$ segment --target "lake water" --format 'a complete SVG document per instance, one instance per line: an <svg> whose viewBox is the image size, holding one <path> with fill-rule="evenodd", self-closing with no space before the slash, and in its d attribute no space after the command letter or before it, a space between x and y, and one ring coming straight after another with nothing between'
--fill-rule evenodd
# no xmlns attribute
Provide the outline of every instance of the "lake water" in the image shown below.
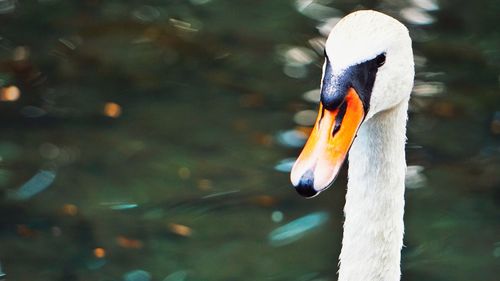
<svg viewBox="0 0 500 281"><path fill-rule="evenodd" d="M180 1L19 1L1 0L0 5L0 221L0 280L125 280L129 281L262 280L335 281L341 240L346 177L345 168L332 188L310 201L298 196L289 183L289 170L302 145L317 106L314 101L321 74L323 37L340 17L360 8L373 8L392 15L408 25L413 40L417 75L410 111L407 151L406 230L402 262L403 280L451 281L464 280L498 280L500 263L500 31L500 6L496 0L460 1L413 0L409 1L241 1L202 0Z"/></svg>

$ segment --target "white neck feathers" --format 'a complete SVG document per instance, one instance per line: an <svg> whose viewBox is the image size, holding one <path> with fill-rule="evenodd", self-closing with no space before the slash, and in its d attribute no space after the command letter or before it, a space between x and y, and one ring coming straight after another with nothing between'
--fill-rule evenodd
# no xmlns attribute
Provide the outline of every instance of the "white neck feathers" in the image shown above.
<svg viewBox="0 0 500 281"><path fill-rule="evenodd" d="M343 243L340 259L339 281L393 281L400 280L400 255L403 239L404 225L403 221L404 205L404 180L406 168L405 155L406 127L408 100L406 99L394 108L378 113L364 123L359 130L358 135L352 146L349 156L349 180L346 198Z"/></svg>

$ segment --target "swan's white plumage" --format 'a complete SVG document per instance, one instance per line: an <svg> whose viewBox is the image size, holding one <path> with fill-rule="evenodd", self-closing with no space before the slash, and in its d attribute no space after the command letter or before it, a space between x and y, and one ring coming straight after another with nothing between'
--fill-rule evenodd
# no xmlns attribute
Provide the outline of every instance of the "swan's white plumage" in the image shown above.
<svg viewBox="0 0 500 281"><path fill-rule="evenodd" d="M347 16L338 23L331 32L326 43L326 52L331 62L334 76L338 76L348 67L374 58L381 53L386 53L386 63L378 70L370 101L369 110L349 153L349 180L346 198L343 243L340 258L339 281L394 281L400 279L400 253L402 245L404 226L403 222L404 204L404 178L406 167L404 150L408 102L413 83L414 69L411 41L406 27L391 17L375 11L358 11Z"/></svg>
<svg viewBox="0 0 500 281"><path fill-rule="evenodd" d="M403 220L404 206L404 178L406 167L404 146L406 138L405 134L408 100L403 100L396 107L376 114L362 125L354 142L349 155L349 179L344 210L345 216L342 251L340 257L339 281L376 281L393 281L400 280L400 252L402 247L404 226Z"/></svg>
<svg viewBox="0 0 500 281"><path fill-rule="evenodd" d="M411 41L407 28L397 20L384 14L374 11L363 10L352 13L343 18L332 30L326 42L325 49L330 59L334 76L339 77L341 72L350 66L364 62L374 58L379 54L386 53L386 63L378 71L370 102L370 109L366 117L368 119L378 112L391 108L410 95L411 89L413 85L414 69L413 55L411 45Z"/></svg>

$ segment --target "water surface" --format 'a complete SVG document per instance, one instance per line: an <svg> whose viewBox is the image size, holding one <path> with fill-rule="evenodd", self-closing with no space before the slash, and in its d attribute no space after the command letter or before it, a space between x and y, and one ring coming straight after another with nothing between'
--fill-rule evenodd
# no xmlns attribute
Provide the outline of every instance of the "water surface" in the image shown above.
<svg viewBox="0 0 500 281"><path fill-rule="evenodd" d="M289 183L287 170L299 151L316 105L313 101L321 73L323 36L339 18L358 8L375 8L394 16L407 24L414 42L417 72L408 128L407 156L409 168L406 197L406 231L402 265L403 280L497 280L500 255L499 207L500 167L500 63L499 6L494 0L448 2L428 0L398 1L221 1L211 0L124 2L123 1L0 1L0 161L0 276L10 280L336 280L336 267L341 241L346 174L343 170L333 188L309 201L298 196Z"/></svg>

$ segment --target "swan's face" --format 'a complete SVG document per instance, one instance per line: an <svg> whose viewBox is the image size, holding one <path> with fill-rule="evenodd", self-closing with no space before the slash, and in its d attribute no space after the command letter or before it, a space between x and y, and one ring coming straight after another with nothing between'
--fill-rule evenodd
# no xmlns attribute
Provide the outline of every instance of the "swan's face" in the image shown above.
<svg viewBox="0 0 500 281"><path fill-rule="evenodd" d="M321 101L318 117L310 137L292 170L291 181L299 193L307 197L314 196L331 185L344 161L359 128L362 123L380 112L394 107L399 104L408 100L413 83L414 69L411 41L406 27L391 17L375 11L358 11L347 16L336 25L328 37L325 48L325 60L321 85Z"/></svg>

